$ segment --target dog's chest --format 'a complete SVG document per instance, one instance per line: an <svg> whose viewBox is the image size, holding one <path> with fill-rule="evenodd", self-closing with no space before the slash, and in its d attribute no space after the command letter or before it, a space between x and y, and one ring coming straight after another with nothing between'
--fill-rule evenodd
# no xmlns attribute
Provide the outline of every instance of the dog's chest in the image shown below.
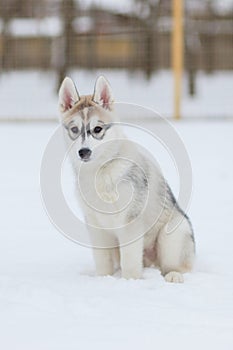
<svg viewBox="0 0 233 350"><path fill-rule="evenodd" d="M134 210L133 206L137 205L135 202L135 197L136 193L131 183L126 179L124 175L126 172L123 165L119 168L119 163L117 169L113 167L109 169L104 169L101 171L95 170L94 174L80 174L77 185L82 206L88 221L92 221L103 227L115 228L125 224L130 214Z"/></svg>

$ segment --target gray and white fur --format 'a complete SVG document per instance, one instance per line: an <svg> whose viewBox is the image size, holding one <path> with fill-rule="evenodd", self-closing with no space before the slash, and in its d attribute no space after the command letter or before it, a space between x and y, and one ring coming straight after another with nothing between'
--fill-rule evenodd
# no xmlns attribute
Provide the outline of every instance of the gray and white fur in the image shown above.
<svg viewBox="0 0 233 350"><path fill-rule="evenodd" d="M104 77L100 76L96 82L93 95L79 96L73 81L69 78L64 79L59 92L59 103L66 142L71 146L70 155L76 180L78 197L85 217L93 247L97 275L112 275L116 269L121 268L122 277L137 279L142 276L143 267L157 266L167 282L183 282L183 273L191 270L193 265L195 250L194 236L189 219L179 207L168 185L164 179L159 169L149 155L139 149L131 140L127 139L117 117L114 112L114 104L111 87Z"/></svg>

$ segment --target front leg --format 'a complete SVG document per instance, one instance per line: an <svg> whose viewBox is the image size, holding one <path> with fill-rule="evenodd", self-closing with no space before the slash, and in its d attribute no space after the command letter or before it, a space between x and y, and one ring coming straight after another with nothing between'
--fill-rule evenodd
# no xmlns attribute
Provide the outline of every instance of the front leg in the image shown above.
<svg viewBox="0 0 233 350"><path fill-rule="evenodd" d="M114 251L115 241L114 237L109 233L103 230L99 229L91 228L89 231L93 249L93 256L95 261L96 269L96 274L101 276L108 275L112 275L114 272Z"/></svg>
<svg viewBox="0 0 233 350"><path fill-rule="evenodd" d="M124 246L124 245L120 247L120 253L121 257L120 261L121 263L122 277L128 279L137 279L141 278L142 274L143 264L143 239L141 238L137 240Z"/></svg>
<svg viewBox="0 0 233 350"><path fill-rule="evenodd" d="M103 249L93 248L93 254L96 266L96 274L100 276L111 275L114 273L114 263L112 253L113 253L113 249L106 249L108 248Z"/></svg>

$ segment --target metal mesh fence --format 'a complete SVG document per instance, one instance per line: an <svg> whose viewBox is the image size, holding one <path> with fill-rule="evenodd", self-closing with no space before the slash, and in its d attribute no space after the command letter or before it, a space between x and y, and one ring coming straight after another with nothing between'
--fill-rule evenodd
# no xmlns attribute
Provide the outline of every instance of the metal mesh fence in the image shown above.
<svg viewBox="0 0 233 350"><path fill-rule="evenodd" d="M145 79L149 79L157 72L163 70L171 70L171 39L173 27L172 8L172 0L130 0L131 7L126 7L127 2L118 6L116 1L106 1L48 0L35 1L31 0L0 0L0 68L2 73L18 70L34 69L39 70L51 70L55 72L57 77L57 86L70 69L124 69L130 71L139 70L144 73ZM184 53L185 71L187 75L189 95L197 94L196 76L199 71L209 74L220 71L230 72L233 68L233 6L229 6L223 9L219 6L222 1L185 1L184 22Z"/></svg>

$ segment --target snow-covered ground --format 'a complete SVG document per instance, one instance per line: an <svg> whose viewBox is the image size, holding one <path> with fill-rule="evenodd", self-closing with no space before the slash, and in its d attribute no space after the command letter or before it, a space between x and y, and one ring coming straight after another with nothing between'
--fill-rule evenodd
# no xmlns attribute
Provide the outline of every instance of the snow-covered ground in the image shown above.
<svg viewBox="0 0 233 350"><path fill-rule="evenodd" d="M233 348L233 235L232 224L233 190L232 182L233 176L232 150L233 146L233 122L201 122L183 121L175 125L190 154L194 176L194 192L189 214L194 226L197 245L197 260L194 272L185 275L185 283L177 285L166 283L157 270L146 269L141 280L127 281L120 278L119 274L112 277L95 277L91 250L80 246L63 237L51 224L43 209L40 196L39 181L40 162L46 143L57 124L0 123L0 153L1 157L0 206L0 348L6 350L16 350L114 349L121 350L136 349L216 349L229 350ZM10 103L15 102L14 95Z"/></svg>
<svg viewBox="0 0 233 350"><path fill-rule="evenodd" d="M56 76L53 72L23 71L3 73L0 77L0 100L1 104L0 115L0 119L12 118L35 119L57 119L57 111ZM111 84L115 95L115 101L122 102L134 103L152 108L159 111L165 116L170 117L173 115L173 80L171 71L160 71L154 74L149 82L140 71L130 73L123 70L104 70L91 71L79 70L71 71L69 75L74 79L81 94L89 94L93 91L95 80L98 75L103 74L107 77ZM184 118L214 117L219 118L226 117L233 118L233 91L232 86L233 76L233 72L217 72L213 74L207 75L203 72L199 72L197 76L197 95L194 97L189 97L187 89L187 77L185 74L183 84L182 113Z"/></svg>

